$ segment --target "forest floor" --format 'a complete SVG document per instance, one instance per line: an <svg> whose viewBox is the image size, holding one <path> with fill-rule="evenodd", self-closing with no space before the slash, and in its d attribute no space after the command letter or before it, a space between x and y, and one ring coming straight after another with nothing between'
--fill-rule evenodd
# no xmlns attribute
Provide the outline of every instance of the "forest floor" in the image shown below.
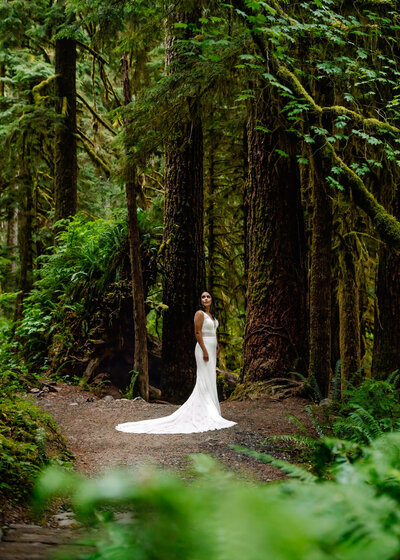
<svg viewBox="0 0 400 560"><path fill-rule="evenodd" d="M116 397L116 393L100 397L78 387L62 383L56 383L54 392L41 393L36 399L39 406L52 415L63 432L70 450L74 454L76 469L90 478L115 467L134 468L139 465L150 465L173 470L185 478L190 478L190 453L209 453L229 470L248 480L267 482L285 479L284 474L277 469L231 449L232 444L267 452L280 459L296 459L278 443L264 441L265 437L299 432L298 428L288 419L287 414L294 415L312 430L309 417L305 409L308 401L298 398L289 398L282 400L272 397L264 397L251 401L229 401L221 403L221 412L224 417L238 422L232 428L195 434L170 434L166 435L130 434L116 431L115 426L120 423L170 415L178 406L170 404L147 403L141 399L131 400ZM77 533L72 512L61 507L49 517L45 526L36 525L26 510L11 509L0 534L0 559L5 560L39 560L49 558L61 543L68 547L77 546L72 535ZM72 547L66 557L74 557Z"/></svg>
<svg viewBox="0 0 400 560"><path fill-rule="evenodd" d="M309 402L303 399L291 398L281 400L271 397L265 397L252 401L229 401L221 403L221 412L224 417L238 423L231 428L194 434L132 434L116 431L115 426L120 423L167 416L176 410L177 405L148 403L140 399L132 400L108 396L98 397L75 386L58 383L55 392L44 393L42 397L37 399L39 405L54 417L66 438L69 448L75 457L77 470L91 476L113 467L122 466L133 467L140 464L150 464L184 473L190 465L189 455L193 453L208 453L239 475L249 476L261 481L270 481L285 478L279 470L231 449L230 444L236 444L270 453L280 458L291 459L274 444L261 442L268 436L299 432L287 417L288 413L294 415L306 424L311 424L305 407Z"/></svg>

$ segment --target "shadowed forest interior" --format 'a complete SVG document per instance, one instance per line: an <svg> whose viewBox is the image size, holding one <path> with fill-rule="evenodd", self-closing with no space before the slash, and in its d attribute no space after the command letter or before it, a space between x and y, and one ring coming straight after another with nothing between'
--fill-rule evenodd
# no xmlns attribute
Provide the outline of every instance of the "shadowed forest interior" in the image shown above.
<svg viewBox="0 0 400 560"><path fill-rule="evenodd" d="M198 539L186 527L178 547L172 538L164 558L223 558L204 511L192 512L207 497L219 520L232 509L232 526L225 526L230 558L358 558L400 558L400 537L396 526L399 495L400 355L400 12L396 0L269 0L147 2L143 0L0 0L0 393L1 509L25 503L38 479L37 500L43 501L69 483L70 498L86 520L107 505L101 488L113 488L115 501L136 511L136 539L115 523L127 548L118 559L134 550L149 560L186 516L200 527ZM305 424L288 411L297 433L284 435L261 426L262 436L278 438L251 449L235 438L236 452L271 464L301 482L236 486L221 466L205 455L192 458L204 486L194 487L172 474L167 484L158 472L147 487L142 480L126 482L126 503L110 478L93 482L100 497L84 503L80 493L87 483L70 475L67 468L54 474L54 490L46 490L46 464L73 460L58 427L27 394L69 384L95 395L181 405L191 393L196 379L193 319L204 290L212 294L220 348L216 373L220 401L267 402L275 400L302 403L310 416ZM288 514L292 519L278 544L274 518ZM315 505L327 501L320 534L309 527L319 520ZM137 504L151 503L157 514L146 530L149 514ZM176 519L168 521L163 498L175 509ZM108 547L99 545L96 558L110 558ZM216 497L225 484L231 497L226 502ZM371 536L361 509L371 510ZM238 529L241 502L246 526ZM292 510L305 519L297 529ZM255 548L246 550L247 528ZM252 521L252 511L259 513L260 527ZM185 505L175 500L178 493L186 495ZM239 547L233 527L243 538ZM346 514L349 526L339 525ZM351 508L361 499L360 511Z"/></svg>

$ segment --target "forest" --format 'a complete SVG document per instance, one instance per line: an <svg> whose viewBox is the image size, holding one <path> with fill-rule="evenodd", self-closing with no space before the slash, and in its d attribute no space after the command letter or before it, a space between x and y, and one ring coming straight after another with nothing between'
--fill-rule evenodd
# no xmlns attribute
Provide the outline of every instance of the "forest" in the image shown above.
<svg viewBox="0 0 400 560"><path fill-rule="evenodd" d="M102 531L102 539L86 535L87 552L75 551L73 558L114 559L316 559L400 559L400 437L400 4L395 0L152 0L0 0L0 522L12 532L11 520L34 510L43 523L56 506L72 511L81 526ZM139 406L148 414L186 401L196 380L193 319L204 290L212 295L218 329L217 388L222 407L239 426L231 437L226 430L182 440L192 465L186 473L172 462L120 472L85 466L72 433L57 402L76 405L90 424L90 404L99 405L96 418L110 414L118 422L117 407ZM154 458L156 441L167 450L182 444L165 436L148 436L139 447L140 435L120 441L142 460ZM100 465L126 468L140 463L124 459ZM0 558L15 558L2 541L0 530ZM133 514L123 524L118 521L121 510Z"/></svg>

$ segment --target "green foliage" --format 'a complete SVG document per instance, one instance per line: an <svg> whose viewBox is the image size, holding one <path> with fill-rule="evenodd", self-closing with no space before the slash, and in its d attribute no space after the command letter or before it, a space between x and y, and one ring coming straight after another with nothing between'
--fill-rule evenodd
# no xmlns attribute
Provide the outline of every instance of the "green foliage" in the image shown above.
<svg viewBox="0 0 400 560"><path fill-rule="evenodd" d="M119 269L116 257L119 253L126 237L126 226L124 221L90 220L79 214L69 223L67 228L59 235L58 244L50 254L41 257L41 266L38 272L38 277L30 294L24 301L24 318L17 328L16 333L24 347L24 354L28 362L36 363L46 355L47 345L54 331L65 319L66 314L72 315L82 321L92 309L91 304L92 300L113 281L118 280ZM63 336L61 343L68 344L68 330Z"/></svg>
<svg viewBox="0 0 400 560"><path fill-rule="evenodd" d="M126 241L126 220L115 221L98 219L90 220L82 215L77 215L58 237L58 243L49 254L40 258L41 266L38 272L38 277L30 294L24 301L24 318L15 332L23 345L25 358L31 363L37 363L45 357L48 345L55 330L60 328L67 315L80 322L85 321L93 310L92 301L106 290L112 282L118 281L121 277L121 268L124 264L124 259L119 257L125 249ZM67 327L63 332L60 344L68 345L71 341Z"/></svg>
<svg viewBox="0 0 400 560"><path fill-rule="evenodd" d="M87 340L90 335L90 327L107 297L114 297L114 292L130 293L129 277L130 273L129 252L125 217L113 220L89 219L82 214L77 214L66 226L57 239L57 245L39 258L40 266L32 291L24 301L24 315L15 332L18 349L31 368L37 369L42 366L51 345L57 348L57 361L53 365L54 369L69 359L68 353L77 339ZM142 235L142 251L144 266L145 283L149 286L155 281L155 264L159 240L157 214L152 210L147 212L139 210L138 219ZM159 307L156 300L152 305Z"/></svg>
<svg viewBox="0 0 400 560"><path fill-rule="evenodd" d="M175 476L149 469L110 473L97 479L85 480L74 474L52 469L44 471L36 488L36 502L42 506L52 497L59 495L69 496L81 522L100 524L101 533L87 539L96 549L84 558L103 560L110 559L123 560L134 557L145 560L161 557L166 560L182 558L222 560L228 558L232 560L271 558L275 560L319 560L335 558L355 560L361 557L370 560L396 560L400 544L399 517L400 485L400 434L387 434L365 449L361 460L343 463L338 462L333 480L318 483L309 475L306 480L263 485L245 484L236 480L209 457L202 455L194 456L196 479L186 485ZM123 523L115 522L113 511L123 509L128 514Z"/></svg>
<svg viewBox="0 0 400 560"><path fill-rule="evenodd" d="M345 400L341 402L333 402L329 406L319 407L315 405L306 407L309 417L311 428L295 416L287 415L300 433L268 437L263 443L279 443L292 452L296 451L298 461L307 465L317 477L331 479L338 465L351 463L365 455L366 444L371 444L387 432L400 432L400 399L397 387L399 374L395 372L388 380L366 379L358 386L345 391ZM260 453L258 458L284 470L285 474L300 479L302 470L298 471L298 466L293 467L290 463L285 464L271 456ZM245 453L254 453L256 452L240 449Z"/></svg>
<svg viewBox="0 0 400 560"><path fill-rule="evenodd" d="M400 400L398 388L398 375L387 380L366 379L357 388L350 388L345 391L345 401L340 410L340 414L333 424L332 428L335 435L340 438L345 438L358 443L368 443L385 432L400 430Z"/></svg>
<svg viewBox="0 0 400 560"><path fill-rule="evenodd" d="M63 438L53 419L36 406L31 398L21 395L22 390L27 387L26 374L20 370L15 369L0 371L0 510L6 505L27 499L42 467L52 462L63 461L71 458Z"/></svg>

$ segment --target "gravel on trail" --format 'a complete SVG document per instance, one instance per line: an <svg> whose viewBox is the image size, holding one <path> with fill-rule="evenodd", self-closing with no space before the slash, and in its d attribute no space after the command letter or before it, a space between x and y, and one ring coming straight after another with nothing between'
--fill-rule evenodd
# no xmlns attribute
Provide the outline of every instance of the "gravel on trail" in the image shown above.
<svg viewBox="0 0 400 560"><path fill-rule="evenodd" d="M98 397L78 387L62 383L56 383L56 392L43 393L36 402L55 418L66 438L69 447L76 459L76 468L81 472L92 476L114 467L134 467L138 465L148 464L183 472L190 466L189 455L195 453L208 453L217 459L229 469L240 475L262 481L270 481L286 478L279 470L231 449L230 445L235 444L260 451L265 451L281 459L290 458L277 443L263 443L265 437L298 432L298 428L289 421L287 414L293 414L308 426L310 422L305 407L309 402L299 398L289 398L282 400L272 397L264 397L251 401L230 401L221 403L221 413L225 418L236 421L237 425L230 428L193 434L132 434L116 431L115 426L120 423L167 416L176 410L177 405L153 403L148 403L139 398L132 400L110 396Z"/></svg>

